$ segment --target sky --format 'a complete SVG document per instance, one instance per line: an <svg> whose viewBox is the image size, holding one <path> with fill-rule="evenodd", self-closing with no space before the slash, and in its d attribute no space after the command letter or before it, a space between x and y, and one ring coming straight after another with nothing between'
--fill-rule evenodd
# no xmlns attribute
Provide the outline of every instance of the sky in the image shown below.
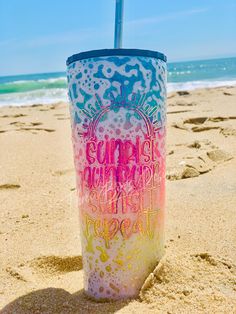
<svg viewBox="0 0 236 314"><path fill-rule="evenodd" d="M92 49L113 48L115 0L0 0L0 76L8 75L65 71L65 62L67 57L75 53ZM124 15L123 48L135 48L155 50L165 53L169 62L177 61L236 56L236 0L230 0L224 1L214 0L124 0Z"/></svg>

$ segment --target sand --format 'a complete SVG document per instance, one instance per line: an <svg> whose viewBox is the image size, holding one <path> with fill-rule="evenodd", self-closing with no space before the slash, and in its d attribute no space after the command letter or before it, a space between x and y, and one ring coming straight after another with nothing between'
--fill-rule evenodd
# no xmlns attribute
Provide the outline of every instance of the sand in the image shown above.
<svg viewBox="0 0 236 314"><path fill-rule="evenodd" d="M74 175L68 106L64 103L13 108L0 108L0 252L0 313L144 313L236 313L236 135L236 87L197 90L168 94L167 184L166 255L147 279L137 299L110 303L98 303L88 299L83 292L83 273Z"/></svg>

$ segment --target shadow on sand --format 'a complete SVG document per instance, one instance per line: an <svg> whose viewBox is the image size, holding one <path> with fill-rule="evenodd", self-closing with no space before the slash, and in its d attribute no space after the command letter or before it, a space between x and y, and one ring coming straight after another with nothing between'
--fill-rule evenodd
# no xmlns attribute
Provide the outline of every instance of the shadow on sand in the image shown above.
<svg viewBox="0 0 236 314"><path fill-rule="evenodd" d="M25 295L18 298L7 305L1 310L0 309L0 314L60 314L74 314L81 313L85 314L96 313L104 313L102 314L114 313L129 304L130 300L126 300L109 302L97 302L88 298L85 294L83 290L81 290L73 294L71 294L63 289L53 288L48 288L46 289L38 290Z"/></svg>

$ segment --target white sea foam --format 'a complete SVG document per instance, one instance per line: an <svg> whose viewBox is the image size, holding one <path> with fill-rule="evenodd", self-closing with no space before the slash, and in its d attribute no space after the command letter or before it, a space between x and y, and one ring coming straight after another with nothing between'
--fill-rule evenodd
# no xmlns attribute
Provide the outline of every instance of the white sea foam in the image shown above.
<svg viewBox="0 0 236 314"><path fill-rule="evenodd" d="M236 84L236 80L226 80L224 81L195 81L183 82L171 83L167 83L167 91L169 92L185 90L192 90L202 88L210 88L228 86L235 86Z"/></svg>
<svg viewBox="0 0 236 314"><path fill-rule="evenodd" d="M14 93L4 94L0 95L0 107L3 106L20 106L36 104L48 104L55 103L61 101L68 101L67 90L68 89L62 88L56 88L54 89L42 89L28 92Z"/></svg>
<svg viewBox="0 0 236 314"><path fill-rule="evenodd" d="M55 78L43 79L36 80L39 82L45 82L54 83L59 81L66 82L67 82L67 78L64 76L62 77Z"/></svg>
<svg viewBox="0 0 236 314"><path fill-rule="evenodd" d="M28 84L40 82L41 83L50 83L65 82L65 84L67 80L65 76L61 76L63 77L53 78L42 79L32 80L18 80L5 83L2 84L12 85L19 84L19 85L24 84Z"/></svg>

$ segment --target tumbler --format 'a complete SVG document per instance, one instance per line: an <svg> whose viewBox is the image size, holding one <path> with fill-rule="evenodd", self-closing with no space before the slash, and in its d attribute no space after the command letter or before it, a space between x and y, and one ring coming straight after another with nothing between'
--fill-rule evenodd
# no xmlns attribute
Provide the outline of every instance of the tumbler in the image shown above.
<svg viewBox="0 0 236 314"><path fill-rule="evenodd" d="M155 267L163 255L164 247L165 168L166 108L166 57L161 53L149 50L131 49L104 49L79 53L67 58L67 75L71 117L72 137L76 175L84 277L84 289L87 294L96 299L119 299L137 296L146 278Z"/></svg>

